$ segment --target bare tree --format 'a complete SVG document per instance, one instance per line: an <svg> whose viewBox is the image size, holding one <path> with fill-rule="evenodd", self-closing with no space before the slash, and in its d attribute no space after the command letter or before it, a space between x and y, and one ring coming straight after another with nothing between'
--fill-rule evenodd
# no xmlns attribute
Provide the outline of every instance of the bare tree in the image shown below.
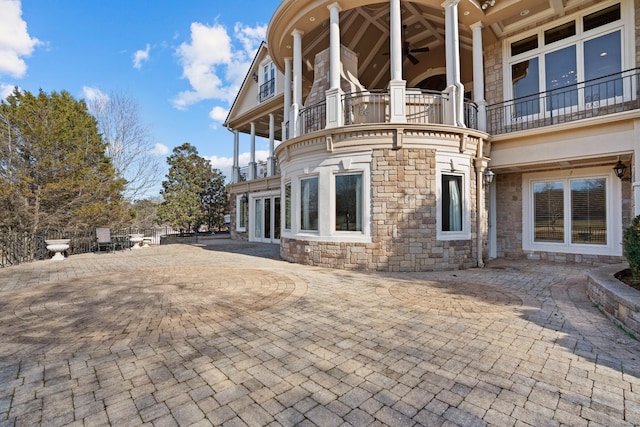
<svg viewBox="0 0 640 427"><path fill-rule="evenodd" d="M109 95L101 95L91 101L89 107L91 112L98 121L99 130L104 141L107 145L107 155L110 159L119 177L124 178L127 182L124 194L126 199L131 200L148 196L146 193L159 183L162 175L161 163L157 157L152 154L154 146L148 128L142 124L138 112L138 104L132 97L120 92L116 92Z"/></svg>

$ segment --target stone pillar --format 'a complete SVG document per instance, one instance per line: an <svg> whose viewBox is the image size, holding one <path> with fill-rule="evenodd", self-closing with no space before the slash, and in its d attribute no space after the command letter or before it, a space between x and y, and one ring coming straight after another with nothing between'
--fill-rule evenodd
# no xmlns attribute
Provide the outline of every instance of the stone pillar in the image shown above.
<svg viewBox="0 0 640 427"><path fill-rule="evenodd" d="M473 73L474 101L478 107L478 129L484 132L487 130L487 114L486 110L487 104L484 95L485 91L484 76L484 63L483 58L482 35L483 24L480 21L470 26L473 33Z"/></svg>

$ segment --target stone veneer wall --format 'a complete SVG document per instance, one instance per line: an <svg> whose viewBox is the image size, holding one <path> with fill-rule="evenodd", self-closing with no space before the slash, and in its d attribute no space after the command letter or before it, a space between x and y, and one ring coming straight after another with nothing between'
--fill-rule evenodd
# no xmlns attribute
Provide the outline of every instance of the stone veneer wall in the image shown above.
<svg viewBox="0 0 640 427"><path fill-rule="evenodd" d="M522 229L523 225L522 214L522 173L512 173L508 174L497 174L494 183L496 194L496 223L497 245L497 258L523 258L563 263L577 263L589 265L597 265L615 264L625 261L623 257L613 256L574 254L550 252L524 252L522 248ZM622 190L622 223L625 228L629 223L632 211L631 188L630 183L623 183Z"/></svg>
<svg viewBox="0 0 640 427"><path fill-rule="evenodd" d="M387 271L427 271L469 268L477 265L475 237L476 233L475 215L471 216L472 240L454 241L436 241L436 167L434 150L406 149L397 150L376 148L373 152L372 177L372 243L323 242L286 239L281 240L281 257L293 262L326 267L345 269ZM471 211L475 212L475 174L471 172Z"/></svg>

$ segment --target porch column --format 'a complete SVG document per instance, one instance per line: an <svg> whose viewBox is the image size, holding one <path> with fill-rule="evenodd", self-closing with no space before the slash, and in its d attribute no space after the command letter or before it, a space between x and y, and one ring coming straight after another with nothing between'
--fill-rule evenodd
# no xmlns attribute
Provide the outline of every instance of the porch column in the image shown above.
<svg viewBox="0 0 640 427"><path fill-rule="evenodd" d="M343 92L340 86L340 70L341 50L340 37L339 14L342 7L336 2L327 6L330 11L330 70L329 81L330 87L326 92L326 127L329 128L342 126L343 122L342 105L341 101Z"/></svg>
<svg viewBox="0 0 640 427"><path fill-rule="evenodd" d="M484 79L484 65L483 58L482 35L483 24L480 21L470 26L473 36L473 75L474 101L478 107L478 130L486 132L487 128L487 115L486 110L487 104L484 95L485 90Z"/></svg>
<svg viewBox="0 0 640 427"><path fill-rule="evenodd" d="M252 180L256 179L256 172L255 149L255 123L251 121L251 137L250 158L249 167L248 180Z"/></svg>
<svg viewBox="0 0 640 427"><path fill-rule="evenodd" d="M461 82L460 73L459 39L458 18L458 4L460 0L447 0L442 5L445 9L445 43L446 63L447 91L449 94L449 102L451 106L450 113L450 124L461 127L466 127L464 121L464 87Z"/></svg>
<svg viewBox="0 0 640 427"><path fill-rule="evenodd" d="M275 118L273 113L269 113L269 156L267 162L267 176L275 176L275 161L274 152L275 130Z"/></svg>
<svg viewBox="0 0 640 427"><path fill-rule="evenodd" d="M299 111L302 107L302 38L303 32L297 29L292 32L293 40L293 68L292 89L293 101L291 114L293 119L290 122L290 132L293 137L298 136L300 131L298 124L299 116Z"/></svg>
<svg viewBox="0 0 640 427"><path fill-rule="evenodd" d="M406 123L405 103L406 81L403 80L402 71L402 29L400 0L390 0L390 47L391 79L389 83L390 101L390 123Z"/></svg>
<svg viewBox="0 0 640 427"><path fill-rule="evenodd" d="M285 141L292 137L292 121L291 117L292 91L292 58L285 58L284 83L284 122L282 125L282 130L281 141Z"/></svg>
<svg viewBox="0 0 640 427"><path fill-rule="evenodd" d="M240 182L239 153L239 130L232 130L234 137L233 165L232 170L232 183L236 183Z"/></svg>

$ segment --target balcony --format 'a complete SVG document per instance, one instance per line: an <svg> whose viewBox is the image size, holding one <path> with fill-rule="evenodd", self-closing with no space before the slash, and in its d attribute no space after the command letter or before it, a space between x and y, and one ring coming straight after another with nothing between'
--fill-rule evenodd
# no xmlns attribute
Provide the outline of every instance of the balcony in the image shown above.
<svg viewBox="0 0 640 427"><path fill-rule="evenodd" d="M386 91L367 91L365 92L345 93L341 98L344 126L367 124L390 123L390 94ZM446 93L416 89L407 89L405 99L405 110L407 123L428 125L429 124L446 124L449 98ZM300 109L298 123L300 136L324 129L326 125L326 101L322 101L313 105ZM465 100L464 105L465 124L469 127L478 130L477 105L469 100ZM287 136L290 123L285 123Z"/></svg>
<svg viewBox="0 0 640 427"><path fill-rule="evenodd" d="M275 94L275 79L272 79L260 85L259 92L259 102L263 102L268 99L273 97Z"/></svg>
<svg viewBox="0 0 640 427"><path fill-rule="evenodd" d="M640 109L640 68L630 70L605 76L579 83L487 106L487 129L490 134L496 135L570 122L628 111Z"/></svg>

